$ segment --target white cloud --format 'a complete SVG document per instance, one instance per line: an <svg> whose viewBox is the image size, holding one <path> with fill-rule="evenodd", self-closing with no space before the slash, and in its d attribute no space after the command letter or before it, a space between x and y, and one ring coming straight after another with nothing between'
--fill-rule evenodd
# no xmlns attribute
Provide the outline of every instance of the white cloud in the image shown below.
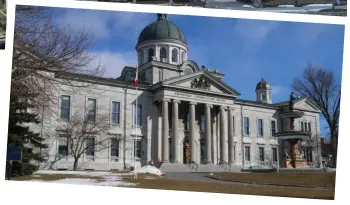
<svg viewBox="0 0 350 205"><path fill-rule="evenodd" d="M121 52L123 53L114 52L116 53L106 51L104 52L90 52L91 55L95 56L95 59L91 62L90 66L95 68L98 64L105 67L105 71L104 76L107 77L116 78L120 76L122 69L126 66L136 66L137 62L137 56L135 51Z"/></svg>
<svg viewBox="0 0 350 205"><path fill-rule="evenodd" d="M272 95L278 95L281 91L282 90L281 86L277 85L275 86L271 86L271 91Z"/></svg>
<svg viewBox="0 0 350 205"><path fill-rule="evenodd" d="M252 20L247 20L243 21L238 21L238 23L234 26L233 30L234 34L242 39L243 46L243 50L246 52L254 54L259 48L264 41L266 41L269 35L277 28L280 23L276 21L272 21Z"/></svg>

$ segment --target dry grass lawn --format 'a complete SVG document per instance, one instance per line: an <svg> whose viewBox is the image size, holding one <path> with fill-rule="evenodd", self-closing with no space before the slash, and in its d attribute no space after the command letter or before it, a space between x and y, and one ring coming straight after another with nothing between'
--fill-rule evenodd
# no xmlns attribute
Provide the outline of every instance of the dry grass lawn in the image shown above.
<svg viewBox="0 0 350 205"><path fill-rule="evenodd" d="M334 191L330 190L307 189L305 188L294 188L288 187L284 188L278 187L266 187L250 185L237 185L214 183L201 182L187 181L183 181L173 180L162 177L152 176L151 180L149 175L138 175L138 179L134 179L131 177L124 177L125 181L138 184L134 187L139 188L155 189L170 190L187 191L204 192L221 193L234 194L257 195L269 196L292 197L303 198L326 199L334 199Z"/></svg>
<svg viewBox="0 0 350 205"><path fill-rule="evenodd" d="M240 182L244 182L265 183L283 185L294 185L311 186L320 187L335 188L335 173L303 173L299 172L293 173L284 173L278 172L276 173L214 173L213 176L224 180Z"/></svg>
<svg viewBox="0 0 350 205"><path fill-rule="evenodd" d="M235 194L256 195L288 197L307 198L322 199L334 199L334 191L330 190L300 188L284 187L285 188L271 186L271 187L262 186L246 185L226 184L201 182L173 180L149 174L138 174L135 180L132 175L121 176L125 182L135 183L137 188L157 189L168 190L190 191ZM275 173L269 176L268 173L213 173L217 176L231 178L235 175L239 175L240 179L248 180L247 179L258 181L277 181L283 179L284 181L288 181L285 175L289 175L290 180L289 181L290 184L306 184L308 185L323 184L319 181L324 181L323 183L326 187L332 184L329 180L334 179L336 175L327 173L323 177L317 173ZM100 181L104 181L103 177L93 176L86 176L71 174L35 174L37 175L16 177L12 178L12 180L20 181L35 180L52 181L69 178L77 178L94 179ZM310 180L302 180L307 178Z"/></svg>

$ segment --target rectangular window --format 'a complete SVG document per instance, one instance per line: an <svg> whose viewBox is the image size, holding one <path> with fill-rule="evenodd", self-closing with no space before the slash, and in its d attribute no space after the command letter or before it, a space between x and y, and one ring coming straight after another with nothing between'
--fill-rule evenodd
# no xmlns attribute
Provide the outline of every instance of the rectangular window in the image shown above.
<svg viewBox="0 0 350 205"><path fill-rule="evenodd" d="M87 137L86 144L86 155L89 156L94 156L95 150L95 138L93 137L89 137L88 139Z"/></svg>
<svg viewBox="0 0 350 205"><path fill-rule="evenodd" d="M61 105L60 107L61 111L60 115L62 120L64 120L68 121L70 117L70 96L63 96L65 95L61 96Z"/></svg>
<svg viewBox="0 0 350 205"><path fill-rule="evenodd" d="M248 117L244 117L244 135L248 136L249 134L249 118Z"/></svg>
<svg viewBox="0 0 350 205"><path fill-rule="evenodd" d="M117 138L112 138L111 141L111 156L114 157L119 157L119 139Z"/></svg>
<svg viewBox="0 0 350 205"><path fill-rule="evenodd" d="M95 122L96 118L96 99L93 99L89 98L88 100L87 115L87 121L91 122Z"/></svg>
<svg viewBox="0 0 350 205"><path fill-rule="evenodd" d="M64 136L60 136L58 140L59 140L58 145L58 154L61 156L68 156L68 137L63 135Z"/></svg>
<svg viewBox="0 0 350 205"><path fill-rule="evenodd" d="M276 134L276 121L275 120L271 120L271 135L273 138Z"/></svg>
<svg viewBox="0 0 350 205"><path fill-rule="evenodd" d="M247 146L245 148L245 159L246 161L250 161L250 148L251 147Z"/></svg>
<svg viewBox="0 0 350 205"><path fill-rule="evenodd" d="M264 158L264 148L263 147L259 147L259 160L260 162L264 162L265 161Z"/></svg>
<svg viewBox="0 0 350 205"><path fill-rule="evenodd" d="M141 140L133 140L134 148L134 158L138 158L141 159Z"/></svg>
<svg viewBox="0 0 350 205"><path fill-rule="evenodd" d="M120 124L120 102L113 101L112 104L112 124Z"/></svg>
<svg viewBox="0 0 350 205"><path fill-rule="evenodd" d="M139 104L136 106L134 103L133 107L134 105L134 125L138 126L142 126L142 106L143 105Z"/></svg>
<svg viewBox="0 0 350 205"><path fill-rule="evenodd" d="M258 136L263 136L263 120L262 119L258 119Z"/></svg>
<svg viewBox="0 0 350 205"><path fill-rule="evenodd" d="M273 147L275 148L272 148L272 158L273 162L277 162L277 148Z"/></svg>
<svg viewBox="0 0 350 205"><path fill-rule="evenodd" d="M308 123L308 131L311 132L311 123Z"/></svg>

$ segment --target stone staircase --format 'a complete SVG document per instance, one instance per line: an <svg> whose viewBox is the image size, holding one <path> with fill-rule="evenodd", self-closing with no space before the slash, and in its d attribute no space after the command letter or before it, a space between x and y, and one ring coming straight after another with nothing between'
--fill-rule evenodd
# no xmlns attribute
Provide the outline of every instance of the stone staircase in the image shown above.
<svg viewBox="0 0 350 205"><path fill-rule="evenodd" d="M230 166L226 165L208 164L199 164L198 166L195 164L189 164L187 165L183 164L179 164L165 163L167 164L162 164L159 169L164 173L175 172L200 172L204 173L213 172L241 172L241 167L236 165L232 165Z"/></svg>

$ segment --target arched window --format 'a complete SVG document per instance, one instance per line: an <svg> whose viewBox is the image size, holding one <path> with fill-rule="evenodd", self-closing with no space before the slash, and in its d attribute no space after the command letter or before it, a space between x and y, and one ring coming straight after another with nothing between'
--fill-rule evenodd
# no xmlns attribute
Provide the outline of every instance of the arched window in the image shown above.
<svg viewBox="0 0 350 205"><path fill-rule="evenodd" d="M187 75L193 73L193 70L189 67L188 66L185 70L185 74Z"/></svg>
<svg viewBox="0 0 350 205"><path fill-rule="evenodd" d="M184 51L182 53L182 62L186 61L186 55Z"/></svg>
<svg viewBox="0 0 350 205"><path fill-rule="evenodd" d="M304 131L303 121L302 123L301 121L301 131Z"/></svg>
<svg viewBox="0 0 350 205"><path fill-rule="evenodd" d="M178 61L178 51L175 47L172 51L172 62L177 63Z"/></svg>
<svg viewBox="0 0 350 205"><path fill-rule="evenodd" d="M140 63L143 64L144 62L144 52L145 51L141 50L140 59L141 57Z"/></svg>
<svg viewBox="0 0 350 205"><path fill-rule="evenodd" d="M154 49L152 48L151 47L148 51L148 61L152 61L154 54Z"/></svg>
<svg viewBox="0 0 350 205"><path fill-rule="evenodd" d="M161 61L162 59L167 58L166 48L165 50L165 48L161 48L160 51L160 57Z"/></svg>
<svg viewBox="0 0 350 205"><path fill-rule="evenodd" d="M309 121L308 126L308 131L311 132L311 123Z"/></svg>

